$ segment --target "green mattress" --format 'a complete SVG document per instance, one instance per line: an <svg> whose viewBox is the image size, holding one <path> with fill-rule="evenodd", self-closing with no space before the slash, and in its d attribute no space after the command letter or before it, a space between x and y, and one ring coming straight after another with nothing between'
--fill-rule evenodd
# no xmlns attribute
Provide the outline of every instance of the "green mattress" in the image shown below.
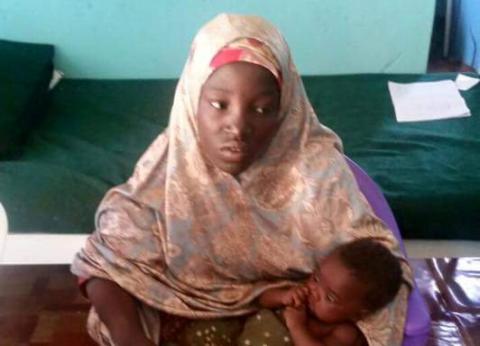
<svg viewBox="0 0 480 346"><path fill-rule="evenodd" d="M126 180L130 175L136 161L149 144L167 125L175 87L176 80L131 81L82 80L66 80L61 82L53 91L48 111L40 127L32 132L20 158L15 161L0 161L0 199L8 212L11 232L90 233L93 229L94 211L107 189ZM472 113L471 117L447 120L413 123L396 123L386 81L407 82L436 80L457 77L453 74L437 75L357 75L304 77L305 87L321 122L335 130L342 138L346 154L364 168L383 190L392 208L405 238L480 239L480 118L480 86L462 93Z"/></svg>
<svg viewBox="0 0 480 346"><path fill-rule="evenodd" d="M405 238L456 239L480 239L480 86L461 93L472 113L472 117L435 121L408 123L397 123L387 85L388 80L399 82L415 82L450 79L455 79L457 74L433 74L429 75L366 75L305 78L306 89L321 121L336 131L342 137L346 154L362 166L381 187L389 202Z"/></svg>
<svg viewBox="0 0 480 346"><path fill-rule="evenodd" d="M64 80L53 91L46 117L38 129L33 130L19 160L0 162L0 200L6 209L9 221L9 231L15 233L47 232L52 233L88 233L92 231L95 210L102 197L110 187L124 182L131 175L135 162L153 139L166 127L176 84L175 80L141 81Z"/></svg>

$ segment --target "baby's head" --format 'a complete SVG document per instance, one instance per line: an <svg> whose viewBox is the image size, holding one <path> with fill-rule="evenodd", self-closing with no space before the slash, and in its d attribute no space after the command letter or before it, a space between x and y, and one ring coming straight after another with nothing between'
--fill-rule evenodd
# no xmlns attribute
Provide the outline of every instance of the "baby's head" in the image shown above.
<svg viewBox="0 0 480 346"><path fill-rule="evenodd" d="M321 263L317 269L310 277L307 284L310 291L308 306L311 312L319 319L325 322L332 323L358 320L382 308L392 301L398 292L402 281L402 272L399 260L385 246L374 240L366 238L352 241L342 245L332 251Z"/></svg>

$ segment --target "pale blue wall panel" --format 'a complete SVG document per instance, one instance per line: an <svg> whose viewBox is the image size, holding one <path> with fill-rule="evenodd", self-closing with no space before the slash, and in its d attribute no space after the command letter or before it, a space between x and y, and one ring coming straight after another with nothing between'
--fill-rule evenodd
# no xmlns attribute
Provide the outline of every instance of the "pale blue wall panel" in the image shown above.
<svg viewBox="0 0 480 346"><path fill-rule="evenodd" d="M341 0L298 0L246 0L240 1L184 0L0 0L0 38L27 41L54 43L57 48L56 66L72 77L113 78L143 78L176 77L180 74L192 38L202 24L220 12L227 11L262 15L277 25L284 34L292 49L297 66L302 74L328 74L382 72L424 72L426 68L435 0Z"/></svg>

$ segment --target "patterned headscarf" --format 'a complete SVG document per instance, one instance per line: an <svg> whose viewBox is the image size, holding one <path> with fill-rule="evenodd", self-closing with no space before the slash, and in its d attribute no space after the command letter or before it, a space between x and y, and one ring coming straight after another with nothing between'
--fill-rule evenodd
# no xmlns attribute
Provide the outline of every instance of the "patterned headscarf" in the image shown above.
<svg viewBox="0 0 480 346"><path fill-rule="evenodd" d="M96 219L96 229L74 261L72 269L77 275L86 277L95 276L112 280L149 306L173 314L195 318L204 318L242 315L256 310L254 299L266 289L290 285L312 273L319 259L338 243L361 237L376 237L394 251L399 251L395 238L375 216L359 189L342 153L340 140L332 131L320 124L308 100L300 77L293 64L287 44L279 32L269 23L260 17L222 14L206 24L196 36L177 87L168 128L151 144L137 164L133 175L128 182L109 191L98 208ZM236 177L205 163L199 147L196 113L202 85L225 57L237 49L241 50L240 59L248 59L269 69L276 77L281 87L280 115L282 122L268 149L247 168ZM390 306L359 325L372 345L395 345L401 340L406 304L406 288ZM404 267L405 277L410 280L410 271Z"/></svg>
<svg viewBox="0 0 480 346"><path fill-rule="evenodd" d="M215 70L226 64L242 61L243 62L247 62L261 66L270 71L275 77L278 85L281 90L282 80L280 69L278 63L268 47L258 40L251 38L241 38L229 44L218 52L214 57L210 63L210 66Z"/></svg>

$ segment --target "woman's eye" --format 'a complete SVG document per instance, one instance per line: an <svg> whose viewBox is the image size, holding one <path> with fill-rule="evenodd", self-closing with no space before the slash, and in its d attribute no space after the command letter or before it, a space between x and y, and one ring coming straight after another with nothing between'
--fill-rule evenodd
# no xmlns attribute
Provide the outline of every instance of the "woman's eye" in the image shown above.
<svg viewBox="0 0 480 346"><path fill-rule="evenodd" d="M210 105L214 108L220 110L224 108L224 104L222 102L218 101L210 101Z"/></svg>

